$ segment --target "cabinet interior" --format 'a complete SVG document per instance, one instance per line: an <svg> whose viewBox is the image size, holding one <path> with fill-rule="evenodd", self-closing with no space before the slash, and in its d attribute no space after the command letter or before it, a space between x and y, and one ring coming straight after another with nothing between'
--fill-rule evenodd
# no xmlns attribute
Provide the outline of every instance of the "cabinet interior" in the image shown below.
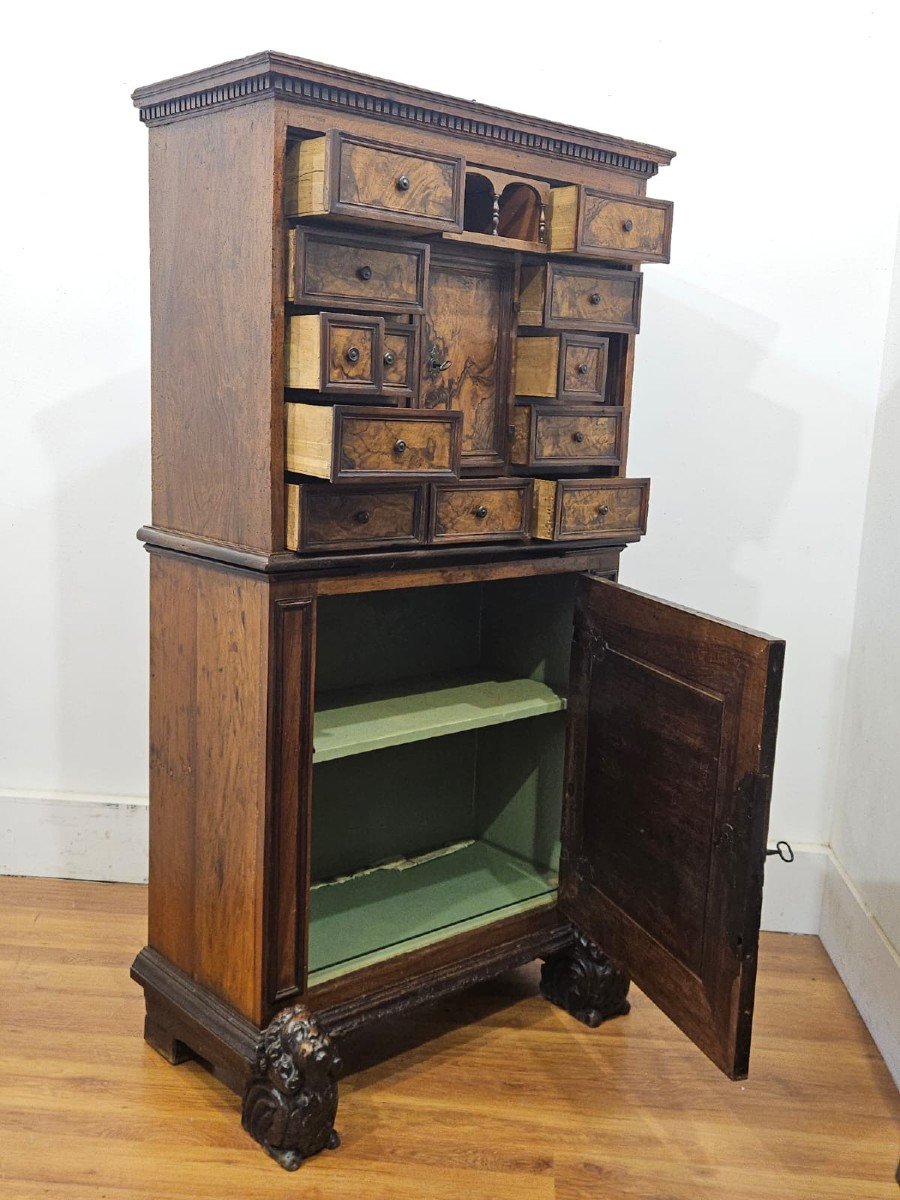
<svg viewBox="0 0 900 1200"><path fill-rule="evenodd" d="M313 777L309 954L309 985L556 899L565 745L565 713L576 575L550 576L322 597L317 601L316 706Z"/></svg>

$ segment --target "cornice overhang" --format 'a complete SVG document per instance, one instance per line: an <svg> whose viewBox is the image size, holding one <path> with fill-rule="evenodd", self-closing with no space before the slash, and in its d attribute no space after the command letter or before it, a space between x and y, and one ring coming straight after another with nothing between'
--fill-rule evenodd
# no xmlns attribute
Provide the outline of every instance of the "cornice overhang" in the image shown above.
<svg viewBox="0 0 900 1200"><path fill-rule="evenodd" d="M504 144L542 155L612 167L649 178L674 157L673 151L489 106L274 52L264 52L136 89L132 97L143 121L150 125L187 117L218 106L238 104L274 96L303 106L344 110L395 124L411 125L490 144Z"/></svg>

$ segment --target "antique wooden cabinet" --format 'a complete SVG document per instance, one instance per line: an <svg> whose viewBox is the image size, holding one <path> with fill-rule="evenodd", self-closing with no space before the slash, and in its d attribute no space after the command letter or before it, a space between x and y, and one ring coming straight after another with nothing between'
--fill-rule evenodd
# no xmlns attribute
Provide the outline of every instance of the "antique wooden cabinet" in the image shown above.
<svg viewBox="0 0 900 1200"><path fill-rule="evenodd" d="M619 554L646 531L649 481L626 475L632 371L641 311L641 263L668 262L673 206L645 193L670 151L458 100L269 52L140 89L134 96L150 135L153 523L140 533L151 555L151 764L149 941L132 968L146 995L146 1039L173 1062L196 1054L243 1097L244 1127L286 1168L335 1142L339 1037L358 1025L541 957L543 994L589 1026L626 1011L630 975L726 1074L747 1072L768 807L784 645L617 585Z"/></svg>

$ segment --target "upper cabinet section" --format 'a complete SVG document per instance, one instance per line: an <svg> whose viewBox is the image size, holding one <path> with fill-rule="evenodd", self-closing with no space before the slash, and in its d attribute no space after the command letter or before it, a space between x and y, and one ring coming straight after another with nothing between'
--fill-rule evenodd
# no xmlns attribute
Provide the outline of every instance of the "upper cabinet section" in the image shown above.
<svg viewBox="0 0 900 1200"><path fill-rule="evenodd" d="M292 147L287 157L285 187L287 216L327 216L377 224L398 224L410 228L458 233L463 229L464 159L443 154L385 145L368 139L332 131L323 136L301 141Z"/></svg>
<svg viewBox="0 0 900 1200"><path fill-rule="evenodd" d="M550 251L632 262L669 262L673 211L672 201L630 198L575 185L554 188L551 193L550 210Z"/></svg>

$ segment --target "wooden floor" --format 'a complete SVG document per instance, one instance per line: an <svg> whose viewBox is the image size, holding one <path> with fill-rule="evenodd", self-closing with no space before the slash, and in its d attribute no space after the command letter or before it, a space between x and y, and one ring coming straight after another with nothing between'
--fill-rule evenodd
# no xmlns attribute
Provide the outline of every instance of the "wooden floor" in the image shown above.
<svg viewBox="0 0 900 1200"><path fill-rule="evenodd" d="M730 1084L641 994L634 992L632 1014L591 1032L539 998L531 967L344 1042L343 1051L354 1071L342 1084L338 1124L344 1145L287 1175L239 1129L239 1100L194 1063L171 1068L141 1041L142 995L127 970L145 935L145 891L142 887L0 878L0 1197L111 1200L121 1197L239 1200L300 1196L307 1200L554 1200L640 1198L660 1200L861 1200L896 1196L898 1098L876 1050L817 938L768 935L763 940L751 1080Z"/></svg>

